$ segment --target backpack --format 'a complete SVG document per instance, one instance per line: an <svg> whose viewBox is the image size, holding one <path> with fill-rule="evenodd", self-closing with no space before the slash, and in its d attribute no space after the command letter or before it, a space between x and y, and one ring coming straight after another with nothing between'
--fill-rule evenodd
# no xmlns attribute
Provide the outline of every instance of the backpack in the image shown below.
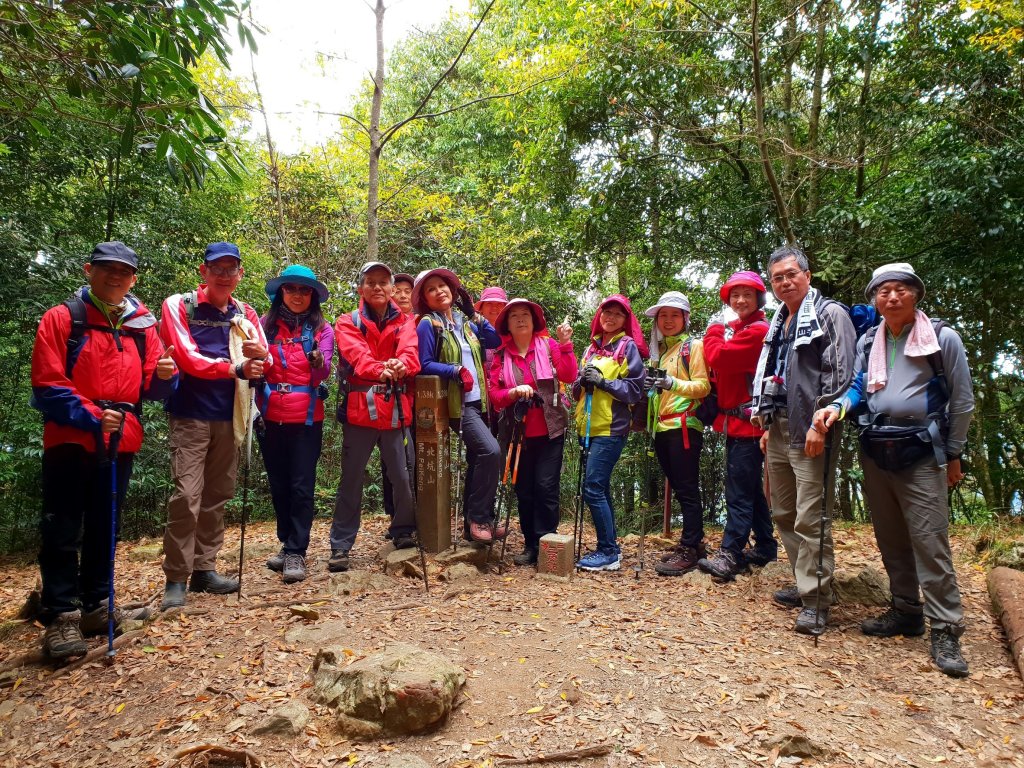
<svg viewBox="0 0 1024 768"><path fill-rule="evenodd" d="M709 369L709 383L711 387L709 392L696 407L689 411L686 415L692 415L696 418L705 426L709 426L713 424L719 412L716 383L711 371ZM682 351L682 359L688 378L689 376L690 344L693 338L688 338L684 343Z"/></svg>
<svg viewBox="0 0 1024 768"><path fill-rule="evenodd" d="M301 341L304 354L308 357L315 347L314 329L308 321L303 324L300 337L295 337L278 342L279 352L279 357L284 363L285 359L283 347L285 341L290 342ZM306 427L312 424L315 411L316 399L326 400L329 394L326 385L322 384L314 389L311 383L305 387L310 395L310 400L305 423ZM264 406L261 410L261 414L265 412L266 405L269 401L272 388L270 384L264 382L263 387ZM268 346L274 344L277 337L278 328L276 323L267 335ZM304 391L303 389L292 386L291 391Z"/></svg>
<svg viewBox="0 0 1024 768"><path fill-rule="evenodd" d="M927 359L933 371L933 379L929 382L927 397L929 404L935 403L935 408L929 408L929 418L941 418L949 399L949 387L940 350L928 355ZM866 330L864 334L864 352L866 361L870 359L871 349L881 324L879 323ZM942 329L949 326L943 320L931 319L932 326L937 340Z"/></svg>
<svg viewBox="0 0 1024 768"><path fill-rule="evenodd" d="M630 432L647 432L647 419L649 403L649 398L645 396L640 402L628 406L631 415ZM621 364L625 357L625 346L627 341L632 338L626 333L620 340L610 355L602 354L601 357L611 357L617 364ZM581 364L581 370L586 367L587 363L601 351L592 343L585 352Z"/></svg>
<svg viewBox="0 0 1024 768"><path fill-rule="evenodd" d="M79 354L85 340L85 334L87 330L103 332L112 334L118 351L122 350L121 336L129 336L136 345L141 364L145 366L146 356L146 329L114 328L108 325L96 325L88 322L86 304L79 294L75 294L61 303L68 309L71 319L71 328L66 344L65 367L65 376L70 379ZM132 411L141 418L143 394L145 387L145 376L143 372L140 387L139 396ZM138 300L129 292L128 297L136 301Z"/></svg>

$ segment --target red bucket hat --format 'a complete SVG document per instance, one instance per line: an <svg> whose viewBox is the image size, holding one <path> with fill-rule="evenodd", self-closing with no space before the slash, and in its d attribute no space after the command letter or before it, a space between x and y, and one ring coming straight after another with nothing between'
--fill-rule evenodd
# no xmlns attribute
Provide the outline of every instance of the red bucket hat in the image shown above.
<svg viewBox="0 0 1024 768"><path fill-rule="evenodd" d="M507 317L510 310L517 306L527 306L531 311L534 323L534 333L541 333L547 330L547 326L543 310L538 304L523 298L514 298L505 305L496 319L495 328L500 335L509 335Z"/></svg>
<svg viewBox="0 0 1024 768"><path fill-rule="evenodd" d="M756 272L750 271L737 271L730 276L720 290L720 297L722 302L727 304L729 300L729 294L733 288L742 286L754 289L758 295L757 297L758 307L763 308L766 301L766 288L762 279Z"/></svg>

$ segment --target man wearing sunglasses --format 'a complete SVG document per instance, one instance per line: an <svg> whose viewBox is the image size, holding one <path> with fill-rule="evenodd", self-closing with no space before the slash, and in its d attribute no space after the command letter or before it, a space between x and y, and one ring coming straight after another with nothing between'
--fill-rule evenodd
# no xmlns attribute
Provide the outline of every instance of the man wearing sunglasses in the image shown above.
<svg viewBox="0 0 1024 768"><path fill-rule="evenodd" d="M239 446L244 437L251 399L247 381L261 378L270 364L266 337L254 308L232 296L244 275L238 246L228 241L208 244L199 270L204 282L193 292L172 295L163 303L160 336L172 352L180 373L178 385L165 404L169 417L169 440L175 489L168 503L168 518L164 541L164 570L167 582L161 609L184 606L187 581L190 591L229 594L238 590L238 580L219 575L215 569L217 555L224 542L224 505L234 496Z"/></svg>

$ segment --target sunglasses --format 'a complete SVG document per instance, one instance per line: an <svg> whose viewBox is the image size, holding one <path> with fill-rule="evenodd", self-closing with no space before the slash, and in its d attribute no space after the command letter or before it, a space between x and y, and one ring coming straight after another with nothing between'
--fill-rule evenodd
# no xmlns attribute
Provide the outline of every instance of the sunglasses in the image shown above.
<svg viewBox="0 0 1024 768"><path fill-rule="evenodd" d="M311 295L313 290L311 286L306 286L290 284L284 284L281 288L288 294Z"/></svg>

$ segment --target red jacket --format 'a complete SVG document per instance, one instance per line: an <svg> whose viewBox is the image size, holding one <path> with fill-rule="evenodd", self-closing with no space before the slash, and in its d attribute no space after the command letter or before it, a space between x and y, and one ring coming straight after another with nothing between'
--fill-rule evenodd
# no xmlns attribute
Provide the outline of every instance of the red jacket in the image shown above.
<svg viewBox="0 0 1024 768"><path fill-rule="evenodd" d="M63 303L46 311L39 325L33 350L31 373L34 404L44 415L43 450L62 444L80 444L90 452L96 450L103 408L95 403L100 400L136 404L140 398L158 400L167 396L174 384L176 376L164 381L155 376L157 362L165 350L157 333L156 320L141 302L128 298L129 306L122 319L122 328L137 328L145 333L145 361L140 360L138 347L128 333L121 333L116 341L113 333L86 328L69 380L66 374L67 342L71 332L71 313ZM135 453L140 449L143 437L142 427L134 413L126 413L119 449L121 453ZM87 287L78 294L85 304L87 324L111 327L108 318L89 300ZM109 443L109 435L104 435L104 442Z"/></svg>
<svg viewBox="0 0 1024 768"><path fill-rule="evenodd" d="M704 335L703 344L705 359L716 375L716 385L719 408L724 411L737 408L751 401L751 386L764 340L769 328L763 311L757 310L743 322L736 320L729 324L734 333L728 342L724 337L725 326L718 324L710 326ZM720 413L712 426L716 431L725 432L727 436L744 437L759 437L763 431L751 424L749 420Z"/></svg>
<svg viewBox="0 0 1024 768"><path fill-rule="evenodd" d="M362 300L358 311L361 328L356 327L351 312L339 316L335 325L335 336L340 356L353 371L347 378L346 415L347 423L384 430L399 428L400 424L394 398L385 399L382 383L380 377L386 361L395 357L406 366L406 376L402 381L406 386L406 392L402 396L402 408L406 426L413 425L413 379L420 369L416 328L412 318L405 315L390 301L388 305L383 330L370 317Z"/></svg>
<svg viewBox="0 0 1024 768"><path fill-rule="evenodd" d="M334 330L327 322L313 333L313 348L320 350L324 358L324 367L315 370L311 368L302 341L302 329L289 328L284 321L279 319L272 341L268 336L270 354L274 363L265 375L266 388L257 390L257 401L265 420L275 423L304 424L311 415L312 422L324 421L324 403L317 395L317 388L329 376L334 347ZM314 409L310 415L311 398ZM287 384L288 388L281 388L280 384Z"/></svg>

